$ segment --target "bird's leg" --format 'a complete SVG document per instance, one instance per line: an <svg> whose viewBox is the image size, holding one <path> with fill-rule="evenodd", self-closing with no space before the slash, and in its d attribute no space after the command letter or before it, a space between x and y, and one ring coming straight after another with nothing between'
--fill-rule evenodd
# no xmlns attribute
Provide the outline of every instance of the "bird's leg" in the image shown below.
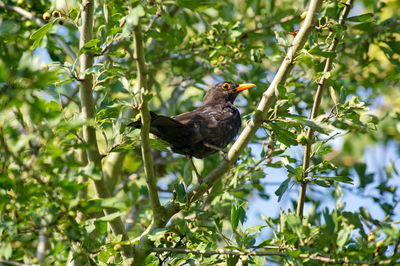
<svg viewBox="0 0 400 266"><path fill-rule="evenodd" d="M207 143L208 142L203 142L203 145L209 148L219 151L223 154L224 158L227 159L227 157L228 151L225 150L217 146Z"/></svg>
<svg viewBox="0 0 400 266"><path fill-rule="evenodd" d="M190 159L191 164L193 169L194 169L196 175L199 183L201 184L203 182L203 178L202 177L197 170L195 166L193 161L193 157L192 156L188 156Z"/></svg>

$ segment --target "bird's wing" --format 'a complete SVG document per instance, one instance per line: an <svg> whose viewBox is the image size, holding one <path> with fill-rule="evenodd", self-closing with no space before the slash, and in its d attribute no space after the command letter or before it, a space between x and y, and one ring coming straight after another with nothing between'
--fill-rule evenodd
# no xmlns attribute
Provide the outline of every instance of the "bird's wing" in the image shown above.
<svg viewBox="0 0 400 266"><path fill-rule="evenodd" d="M155 135L168 142L171 143L173 147L177 148L182 147L194 142L197 142L199 135L196 129L189 124L185 124L178 120L170 117L160 115L152 116L151 127L150 131Z"/></svg>
<svg viewBox="0 0 400 266"><path fill-rule="evenodd" d="M160 115L155 115L157 116L152 117L151 125L155 127L163 127L180 128L184 128L187 126L182 123L172 118L166 116Z"/></svg>

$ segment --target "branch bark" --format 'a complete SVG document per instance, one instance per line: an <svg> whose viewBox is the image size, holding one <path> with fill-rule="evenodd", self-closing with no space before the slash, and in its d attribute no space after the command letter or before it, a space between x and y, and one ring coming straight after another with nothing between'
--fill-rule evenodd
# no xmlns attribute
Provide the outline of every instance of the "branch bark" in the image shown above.
<svg viewBox="0 0 400 266"><path fill-rule="evenodd" d="M149 192L150 200L153 212L153 219L152 224L142 235L138 244L135 248L135 252L134 265L142 265L151 248L151 245L147 237L150 228L158 228L164 226L166 222L165 219L165 209L161 205L158 194L152 159L150 147L149 135L151 119L147 103L147 97L148 92L147 83L147 72L144 55L143 40L141 32L140 20L137 25L134 26L134 40L136 65L138 74L137 77L137 85L139 90L143 97L143 101L141 105L140 112L142 125L141 128L141 149L147 186Z"/></svg>
<svg viewBox="0 0 400 266"><path fill-rule="evenodd" d="M298 201L296 212L296 215L303 216L303 211L304 207L307 184L305 180L307 176L307 170L310 166L311 152L312 143L311 142L314 132L310 127L307 132L307 138L308 142L305 147L303 158L303 162L302 167L303 171ZM327 79L323 75L319 80L317 90L316 92L312 109L310 116L310 119L315 119L318 115L318 111L321 101L323 92ZM338 22L340 25L344 24L352 6L353 0L348 0L346 3ZM323 73L328 73L332 68L333 62L333 58L327 58L325 64L324 68ZM333 40L328 50L330 52L334 52L338 43L339 39L335 35Z"/></svg>
<svg viewBox="0 0 400 266"><path fill-rule="evenodd" d="M144 55L143 41L140 22L137 23L139 24L134 27L134 39L135 55L137 71L137 85L141 94L143 95L143 101L141 105L140 112L142 125L141 128L141 143L142 141L141 150L148 189L153 212L153 218L154 222L158 223L161 218L164 211L162 206L161 206L157 190L156 181L151 153L149 137L150 125L151 119L147 103L148 88L147 85L147 72Z"/></svg>
<svg viewBox="0 0 400 266"><path fill-rule="evenodd" d="M204 178L204 182L201 185L197 184L187 192L187 197L189 203L199 198L218 180L233 166L241 153L262 123L267 112L276 100L276 92L279 86L284 85L287 77L294 65L297 53L302 49L313 27L313 23L316 14L321 6L322 0L311 0L306 17L287 54L277 72L272 82L268 88L263 94L262 98L253 117L249 122L229 151L225 160L221 161L217 167ZM165 225L169 219L183 208L180 204L172 200L165 208L165 213L162 220L157 224L153 222L147 230L142 235L138 244L135 248L135 265L141 265L147 255L151 253L152 249L152 243L147 237L152 231Z"/></svg>
<svg viewBox="0 0 400 266"><path fill-rule="evenodd" d="M83 136L84 140L88 145L86 149L88 164L87 166L93 168L100 173L100 179L94 180L96 191L100 198L109 198L111 195L106 184L102 171L101 155L98 148L95 128L87 123L95 118L94 104L92 95L93 83L93 75L84 72L93 65L93 55L89 52L85 52L79 57L80 67L80 89L79 93L81 106L82 117L86 123L83 127ZM93 27L94 19L93 15L94 9L94 0L82 0L82 24L80 28L80 46L81 48L89 41L93 39ZM130 240L119 217L110 222L113 233L117 235L122 235L122 241ZM130 246L123 246L123 253L125 261L129 260L132 256L132 250ZM105 214L108 215L116 211L109 209L105 209Z"/></svg>

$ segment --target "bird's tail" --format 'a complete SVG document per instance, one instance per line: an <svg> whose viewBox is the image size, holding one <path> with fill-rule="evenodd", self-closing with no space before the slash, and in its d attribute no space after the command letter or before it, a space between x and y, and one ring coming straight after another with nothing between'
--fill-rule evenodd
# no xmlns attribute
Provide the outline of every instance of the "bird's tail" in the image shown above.
<svg viewBox="0 0 400 266"><path fill-rule="evenodd" d="M139 119L127 125L130 127L141 128L141 124L142 124L140 119ZM155 113L151 111L150 110L151 122L151 123L156 119L160 116Z"/></svg>
<svg viewBox="0 0 400 266"><path fill-rule="evenodd" d="M151 122L150 123L150 132L156 135L158 130L156 128L160 129L161 128L174 128L178 129L186 127L186 126L172 118L167 116L161 115L159 115L155 113L150 111ZM139 119L127 125L130 127L140 128L142 126L142 122Z"/></svg>
<svg viewBox="0 0 400 266"><path fill-rule="evenodd" d="M150 132L156 136L169 143L174 147L181 147L183 144L191 142L191 138L193 137L192 130L185 125L178 121L173 118L157 114L153 112L150 112L151 118ZM127 125L136 128L141 128L141 121L139 120L133 122Z"/></svg>

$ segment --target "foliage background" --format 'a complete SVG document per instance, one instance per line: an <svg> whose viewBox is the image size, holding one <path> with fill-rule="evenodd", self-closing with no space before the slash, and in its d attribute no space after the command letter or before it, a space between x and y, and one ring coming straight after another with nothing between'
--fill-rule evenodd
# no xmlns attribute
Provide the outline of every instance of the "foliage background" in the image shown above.
<svg viewBox="0 0 400 266"><path fill-rule="evenodd" d="M265 89L271 81L303 19L308 1L185 1L96 1L95 11L94 40L79 50L79 33L75 24L80 25L79 2L62 6L64 19L51 18L50 30L38 38L36 20L23 15L18 7L39 18L46 12L61 7L47 1L0 1L0 84L1 88L0 135L1 150L0 207L0 260L40 264L73 263L123 263L121 237L111 233L108 223L116 217L121 217L133 245L153 219L140 151L141 139L138 131L125 127L137 115L142 96L137 84L138 71L135 60L132 31L140 18L148 73L148 87L152 96L144 95L152 111L170 116L197 108L209 86L219 81L254 82L258 87L241 94L236 104L240 107L244 124L249 120ZM221 248L245 252L241 256L190 254L160 250L147 257L146 263L186 263L213 264L220 262L263 265L267 261L292 264L300 262L319 264L322 260L305 258L311 254L339 260L345 259L367 263L397 261L400 235L398 224L399 178L398 169L399 111L399 3L395 1L355 1L345 27L337 23L343 4L337 1L324 1L313 31L296 59L295 66L284 87L278 89L278 100L265 118L266 122L259 130L234 167L202 197L191 204L186 204L185 190L197 182L189 162L181 156L171 154L163 142L151 140L152 153L160 198L163 204L173 199L186 207L164 227L159 228L148 235L154 247L214 250ZM82 120L76 56L84 52L96 53L94 66L85 72L94 76L93 96L95 108L95 119ZM88 164L85 152L89 147L82 139L83 125L95 126L103 167L102 172ZM307 118L314 102L317 82L322 76L328 79L320 107L321 116L311 120ZM309 179L304 218L293 212L298 204L299 184L306 171ZM203 160L194 160L204 177L223 159L217 154ZM97 198L92 181L104 179L112 197L104 199ZM303 145L313 143L312 169L302 169ZM283 253L275 256L247 256L246 251L271 251ZM335 58L333 71L322 73L326 58ZM333 34L340 39L335 53L328 51ZM317 132L315 137L307 139L307 126ZM100 214L106 208L118 212L105 216ZM61 39L70 49L62 48L56 38ZM259 207L260 217L254 210L254 199Z"/></svg>

